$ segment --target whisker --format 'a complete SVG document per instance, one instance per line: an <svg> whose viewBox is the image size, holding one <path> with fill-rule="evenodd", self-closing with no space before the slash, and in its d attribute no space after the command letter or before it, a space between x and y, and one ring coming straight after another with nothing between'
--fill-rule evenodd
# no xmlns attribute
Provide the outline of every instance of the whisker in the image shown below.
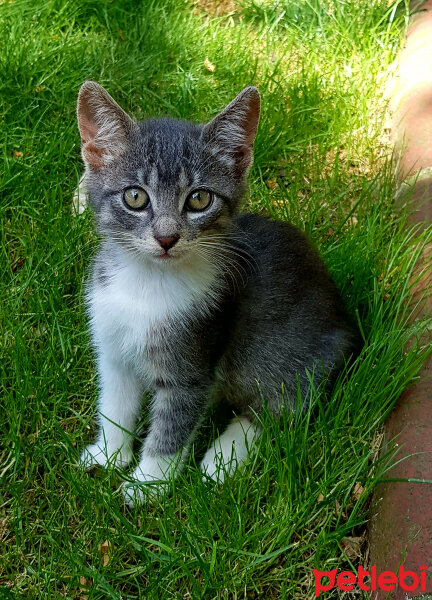
<svg viewBox="0 0 432 600"><path fill-rule="evenodd" d="M214 264L216 263L222 270L228 272L233 279L233 283L237 283L237 281L232 271L235 270L244 287L246 285L248 277L246 270L237 262L233 260L230 260L225 257L221 257L216 255L203 245L201 245L201 249L206 251L212 262ZM239 285L237 284L238 290L240 291Z"/></svg>
<svg viewBox="0 0 432 600"><path fill-rule="evenodd" d="M245 283L245 278L247 277L247 273L245 268L239 263L234 260L230 260L228 259L233 257L224 257L224 258L223 262L235 269L241 278L243 283ZM213 258L214 260L214 256L213 254Z"/></svg>
<svg viewBox="0 0 432 600"><path fill-rule="evenodd" d="M207 241L206 239L202 239L200 242L201 245L216 249L223 253L233 255L237 258L240 259L246 263L251 267L259 271L259 266L255 258L237 247L232 245L217 243L219 242Z"/></svg>
<svg viewBox="0 0 432 600"><path fill-rule="evenodd" d="M229 282L226 278L227 275L230 278L233 289L237 289L240 293L240 287L237 280L235 276L228 267L229 265L225 262L215 260L213 255L209 253L204 249L200 249L202 250L197 252L199 255L210 263L210 264L215 265L219 268L221 274L224 278L227 285L229 286Z"/></svg>
<svg viewBox="0 0 432 600"><path fill-rule="evenodd" d="M252 260L256 263L255 258L244 249L243 246L244 244L249 250L252 247L246 244L245 243L243 237L239 236L235 236L231 234L208 234L199 239L203 241L209 240L214 241L222 240L226 243L227 241L229 246L246 255ZM238 241L240 242L239 246L233 246L232 241Z"/></svg>

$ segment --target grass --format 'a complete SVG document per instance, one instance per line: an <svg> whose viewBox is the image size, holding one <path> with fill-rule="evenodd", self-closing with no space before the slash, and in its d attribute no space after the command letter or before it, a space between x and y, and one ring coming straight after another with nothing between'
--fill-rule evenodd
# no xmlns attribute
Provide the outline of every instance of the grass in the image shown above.
<svg viewBox="0 0 432 600"><path fill-rule="evenodd" d="M388 6L387 0L299 0L227 2L225 12L210 2L114 0L18 0L0 3L0 140L3 166L0 172L1 206L1 318L2 322L0 488L0 598L115 598L314 598L312 569L355 568L360 560L354 542L363 533L371 491L387 469L391 456L376 457L381 424L400 394L415 378L428 351L419 342L404 346L409 338L419 339L426 323L410 323L410 275L428 231L418 236L404 228L404 216L394 213L391 153L384 135L385 89L404 30L407 9L403 2ZM188 467L167 496L155 505L126 510L119 493L120 475L105 470L93 478L75 468L79 449L92 438L97 384L82 298L87 266L97 244L90 214L73 217L70 200L82 169L75 115L76 94L84 79L96 79L136 118L164 114L201 121L215 114L246 85L256 84L262 93L263 107L247 208L291 221L303 228L320 249L364 335L365 347L349 378L340 378L330 399L317 396L310 412L285 414L279 423L264 415L264 433L244 470L221 487L202 482L194 461L215 432L211 419L205 424ZM204 67L206 56L215 67L214 73Z"/></svg>

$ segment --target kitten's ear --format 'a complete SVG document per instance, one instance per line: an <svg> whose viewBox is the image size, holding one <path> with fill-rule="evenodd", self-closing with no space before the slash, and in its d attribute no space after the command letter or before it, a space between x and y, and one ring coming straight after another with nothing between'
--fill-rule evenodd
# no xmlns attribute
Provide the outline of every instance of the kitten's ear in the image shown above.
<svg viewBox="0 0 432 600"><path fill-rule="evenodd" d="M252 163L253 153L253 145L258 126L260 106L260 96L258 91L255 87L251 86L244 89L225 109L204 127L203 132L204 139L212 151L227 162L235 166L240 173L248 170Z"/></svg>
<svg viewBox="0 0 432 600"><path fill-rule="evenodd" d="M126 146L128 136L134 127L134 122L111 97L102 86L92 81L86 81L81 87L79 92L77 109L78 123L82 144L82 152L83 160L90 169L98 169L104 166L117 156L121 155Z"/></svg>

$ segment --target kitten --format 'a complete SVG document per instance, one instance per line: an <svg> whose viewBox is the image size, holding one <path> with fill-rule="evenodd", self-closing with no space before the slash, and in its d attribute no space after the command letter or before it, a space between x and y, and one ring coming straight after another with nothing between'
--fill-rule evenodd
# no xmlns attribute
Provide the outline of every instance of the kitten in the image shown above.
<svg viewBox="0 0 432 600"><path fill-rule="evenodd" d="M293 407L300 391L305 400L311 385L318 385L336 373L353 351L355 337L345 317L337 291L323 263L302 232L291 225L251 214L237 215L245 189L259 117L260 97L256 87L245 88L221 113L204 126L167 118L134 122L99 84L89 81L82 85L78 100L78 121L86 170L85 179L102 243L93 265L87 293L93 343L96 350L100 384L98 437L82 454L81 461L85 466L114 464L125 468L132 459L133 434L144 391L151 391L150 425L132 481L160 482L179 472L201 419L218 393L238 415L205 454L200 467L209 477L220 480L245 460L250 445L260 432L253 415L262 409L263 399L276 415L284 403ZM127 503L143 501L146 485L123 486Z"/></svg>

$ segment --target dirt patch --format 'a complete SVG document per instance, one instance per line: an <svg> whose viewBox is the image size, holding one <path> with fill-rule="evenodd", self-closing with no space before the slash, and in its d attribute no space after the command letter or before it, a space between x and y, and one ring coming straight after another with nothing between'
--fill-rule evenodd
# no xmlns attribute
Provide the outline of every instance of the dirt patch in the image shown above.
<svg viewBox="0 0 432 600"><path fill-rule="evenodd" d="M223 16L234 13L237 13L241 11L241 8L238 3L233 0L193 0L192 4L194 5L196 13L204 12L213 17L216 16Z"/></svg>

